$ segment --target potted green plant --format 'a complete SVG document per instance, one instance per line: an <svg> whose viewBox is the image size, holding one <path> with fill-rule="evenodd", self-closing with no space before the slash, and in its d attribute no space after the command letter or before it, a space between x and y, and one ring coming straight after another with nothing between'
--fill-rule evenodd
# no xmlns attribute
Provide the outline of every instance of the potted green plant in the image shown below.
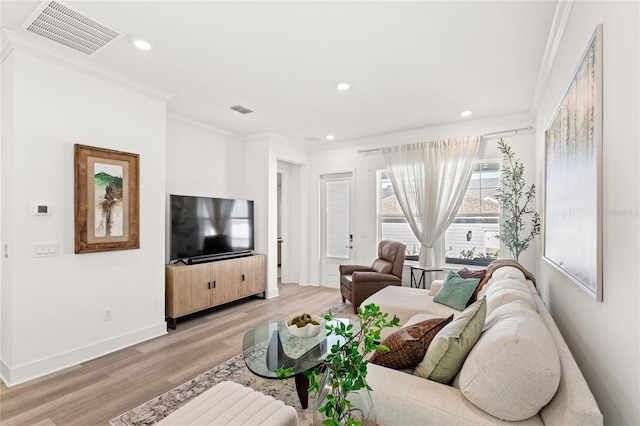
<svg viewBox="0 0 640 426"><path fill-rule="evenodd" d="M387 313L382 312L377 305L371 304L357 310L360 323L359 329L351 323L347 325L343 322L332 322L333 316L331 311L324 317L326 321L327 336L333 335L339 337L341 342L333 345L329 354L323 362L313 370L305 373L309 379L309 392L315 392L314 423L334 426L375 424L375 413L369 392L371 389L366 380L368 362L366 356L374 350L390 350L381 343L381 329L398 326L399 320L395 315L389 321ZM287 371L280 371L286 377Z"/></svg>
<svg viewBox="0 0 640 426"><path fill-rule="evenodd" d="M535 198L535 183L527 187L524 177L524 165L515 157L511 148L502 138L498 142L498 148L503 156L503 166L501 174L501 186L496 192L495 197L499 204L504 217L498 237L505 245L514 259L519 261L519 255L529 247L530 243L540 232L540 216L531 206ZM530 226L527 231L527 224L530 219Z"/></svg>

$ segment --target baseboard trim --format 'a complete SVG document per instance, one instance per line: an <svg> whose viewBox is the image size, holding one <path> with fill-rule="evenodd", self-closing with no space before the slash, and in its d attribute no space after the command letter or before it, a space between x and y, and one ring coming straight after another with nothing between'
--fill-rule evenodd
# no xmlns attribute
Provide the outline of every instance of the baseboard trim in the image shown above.
<svg viewBox="0 0 640 426"><path fill-rule="evenodd" d="M266 290L265 294L265 298L268 299L279 297L279 290L276 286L276 288L271 288Z"/></svg>
<svg viewBox="0 0 640 426"><path fill-rule="evenodd" d="M165 334L167 333L166 321L152 326L108 339L94 344L79 348L47 358L13 367L7 365L4 360L0 361L0 377L7 387L11 387L88 361Z"/></svg>

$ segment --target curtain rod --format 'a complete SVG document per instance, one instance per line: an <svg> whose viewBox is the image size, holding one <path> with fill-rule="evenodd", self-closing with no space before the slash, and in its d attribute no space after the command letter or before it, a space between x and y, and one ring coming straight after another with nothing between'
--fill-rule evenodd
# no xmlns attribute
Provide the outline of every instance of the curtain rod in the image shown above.
<svg viewBox="0 0 640 426"><path fill-rule="evenodd" d="M482 138L490 139L494 139L496 135L500 135L505 133L509 133L513 132L516 136L520 131L529 131L533 130L533 126L527 126L525 127L519 128L506 130L483 134ZM374 152L382 151L382 148L376 148L374 149L360 150L356 151L359 153L366 154Z"/></svg>

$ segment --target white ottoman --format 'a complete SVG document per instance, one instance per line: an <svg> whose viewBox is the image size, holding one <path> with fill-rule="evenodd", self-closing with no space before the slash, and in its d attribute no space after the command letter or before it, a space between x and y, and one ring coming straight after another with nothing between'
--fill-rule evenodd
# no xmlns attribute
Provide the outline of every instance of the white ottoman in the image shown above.
<svg viewBox="0 0 640 426"><path fill-rule="evenodd" d="M280 401L234 382L225 381L216 385L173 412L157 424L167 426L198 425L211 425L242 426L246 425L283 426L298 426L298 418L296 410Z"/></svg>

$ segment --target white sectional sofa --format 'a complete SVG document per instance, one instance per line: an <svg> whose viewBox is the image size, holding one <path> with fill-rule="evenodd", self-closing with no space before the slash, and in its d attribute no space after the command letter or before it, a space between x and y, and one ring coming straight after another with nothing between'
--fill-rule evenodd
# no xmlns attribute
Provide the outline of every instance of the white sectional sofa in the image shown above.
<svg viewBox="0 0 640 426"><path fill-rule="evenodd" d="M413 369L397 370L370 363L368 377L377 414L377 420L380 425L479 425L508 424L533 425L603 425L602 415L584 378L558 329L538 294L533 282L526 279L521 269L511 266L503 266L494 270L478 296L486 306L486 314L481 334L452 383L446 384L416 376ZM460 311L433 301L442 282L435 281L430 290L394 286L385 288L364 301L361 306L374 303L388 313L397 315L405 327L433 317L464 317Z"/></svg>

